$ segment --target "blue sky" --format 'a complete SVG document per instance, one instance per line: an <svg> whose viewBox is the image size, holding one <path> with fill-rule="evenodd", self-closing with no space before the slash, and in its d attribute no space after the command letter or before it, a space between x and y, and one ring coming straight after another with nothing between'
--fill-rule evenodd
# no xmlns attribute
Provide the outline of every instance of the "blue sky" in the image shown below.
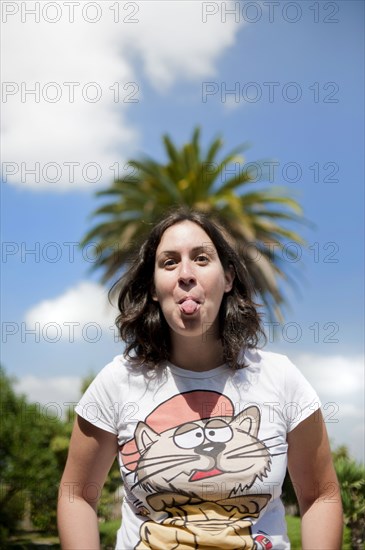
<svg viewBox="0 0 365 550"><path fill-rule="evenodd" d="M287 291L291 306L283 327L270 327L275 335L268 348L290 355L317 389L325 407L330 434L335 444L347 443L357 459L363 460L362 435L363 403L363 274L363 159L364 141L363 2L322 2L157 2L120 2L118 14L111 2L81 3L70 24L70 13L64 3L39 13L39 22L28 12L35 2L18 2L18 13L5 1L2 6L2 63L3 67L2 132L2 362L8 373L18 378L18 389L45 406L77 400L81 376L97 371L122 349L111 328L114 314L105 307L106 288L99 285L101 272L90 273L92 262L89 252L75 247L94 223L89 214L101 204L93 192L111 184L114 164L123 172L127 159L145 154L164 161L161 134L168 133L179 146L190 139L194 126L201 125L203 146L221 134L227 151L241 143L250 142L246 162L267 159L275 170L275 179L266 185L284 184L303 205L305 216L314 225L301 229L310 247L299 251L302 260L295 267L303 279L299 292ZM39 181L25 170L34 168L39 163ZM74 82L74 101L65 82ZM75 179L70 178L69 163L75 163ZM93 182L95 170L99 166L100 181ZM39 86L39 97L26 92Z"/></svg>

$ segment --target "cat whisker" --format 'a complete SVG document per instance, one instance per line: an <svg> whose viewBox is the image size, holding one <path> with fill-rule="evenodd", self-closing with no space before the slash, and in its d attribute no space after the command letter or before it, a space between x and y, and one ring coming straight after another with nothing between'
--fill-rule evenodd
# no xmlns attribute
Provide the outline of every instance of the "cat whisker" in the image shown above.
<svg viewBox="0 0 365 550"><path fill-rule="evenodd" d="M156 466L161 466L165 464L170 469L186 462L192 461L196 460L196 456L187 456L183 458L181 457L177 458L179 459L161 461L155 458L157 462L149 462L147 465L143 462L139 463L136 469L137 472L141 470L142 469L146 468L150 469L155 467Z"/></svg>
<svg viewBox="0 0 365 550"><path fill-rule="evenodd" d="M267 449L276 447L275 446L274 444L273 446L255 450L254 452L258 452L260 454L251 454L251 450L240 452L234 454L230 453L228 457L226 454L226 458L229 459L240 458L263 457L267 456L268 453L270 457L275 456L286 454L286 451L281 452L277 453L270 453Z"/></svg>
<svg viewBox="0 0 365 550"><path fill-rule="evenodd" d="M260 440L263 442L264 442L274 439L276 439L280 436L277 435L263 439Z"/></svg>
<svg viewBox="0 0 365 550"><path fill-rule="evenodd" d="M267 449L271 449L276 447L279 445L277 444L273 444L275 445L267 446L266 447Z"/></svg>
<svg viewBox="0 0 365 550"><path fill-rule="evenodd" d="M237 451L237 450L248 449L253 447L257 447L258 445L262 445L262 450L265 450L266 448L267 447L263 444L262 444L260 440L256 440L254 441L249 443L235 448L228 452L226 456ZM247 451L250 452L250 451L251 450Z"/></svg>
<svg viewBox="0 0 365 550"><path fill-rule="evenodd" d="M250 447L258 447L256 446L260 444L263 445L260 449L255 449L255 451L260 450L264 451L268 449L276 447L279 443L269 446L271 445L267 445L264 443L271 440L277 438L277 436L273 436L260 440L256 439L245 445L233 449L226 454L228 458L230 454L235 453L240 450L247 449L247 453L251 452Z"/></svg>
<svg viewBox="0 0 365 550"><path fill-rule="evenodd" d="M242 453L238 453L228 456L226 456L227 460L231 459L242 458L263 458L267 457L268 453L262 454L252 454L248 452L244 452Z"/></svg>
<svg viewBox="0 0 365 550"><path fill-rule="evenodd" d="M256 439L252 442L247 445L250 445L254 444L258 441L263 442L278 438L279 436L277 435L275 435L273 436L261 439L255 438ZM241 429L238 429L238 432L246 434L248 433Z"/></svg>
<svg viewBox="0 0 365 550"><path fill-rule="evenodd" d="M143 478L138 480L138 482L130 489L132 490L150 478L160 473L165 471L170 468L162 468L158 470L155 470ZM191 462L195 461L196 460L196 456L186 459L181 461L181 465Z"/></svg>
<svg viewBox="0 0 365 550"><path fill-rule="evenodd" d="M157 459L159 464L163 461L170 462L178 461L181 459L185 459L195 457L196 459L196 454L186 454L184 455L178 455L180 456L172 455L161 455L157 457L156 456L148 457L144 457L144 455L141 455L141 459L146 465L146 463L150 466L151 462Z"/></svg>
<svg viewBox="0 0 365 550"><path fill-rule="evenodd" d="M165 462L168 463L179 462L181 458L182 459L190 458L196 455L187 455L179 456L179 457L168 455L164 455L166 456L158 457L158 463L160 464ZM153 467L153 463L152 461L156 460L156 457L145 458L144 459L142 454L142 456L143 462L149 466L152 465ZM128 462L123 463L126 467L137 462L142 459L135 459Z"/></svg>

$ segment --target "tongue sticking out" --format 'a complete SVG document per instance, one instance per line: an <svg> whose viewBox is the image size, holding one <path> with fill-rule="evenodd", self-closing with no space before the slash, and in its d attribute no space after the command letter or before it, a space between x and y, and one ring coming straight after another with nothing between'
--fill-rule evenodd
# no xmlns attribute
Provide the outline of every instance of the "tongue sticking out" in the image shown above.
<svg viewBox="0 0 365 550"><path fill-rule="evenodd" d="M186 300L180 304L180 307L183 313L187 314L191 314L195 312L198 308L198 303L191 299L188 299Z"/></svg>

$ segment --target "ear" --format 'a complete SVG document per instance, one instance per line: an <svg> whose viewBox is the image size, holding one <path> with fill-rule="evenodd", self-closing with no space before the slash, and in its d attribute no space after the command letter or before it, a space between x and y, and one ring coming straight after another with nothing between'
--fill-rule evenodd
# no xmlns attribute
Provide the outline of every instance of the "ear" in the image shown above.
<svg viewBox="0 0 365 550"><path fill-rule="evenodd" d="M148 425L141 421L139 422L135 431L135 439L138 450L141 455L156 441L160 438L160 435L158 434L151 428Z"/></svg>
<svg viewBox="0 0 365 550"><path fill-rule="evenodd" d="M226 293L230 291L231 290L233 286L233 282L235 277L235 274L234 269L232 265L230 265L227 270L226 269L224 273L225 277L225 291Z"/></svg>
<svg viewBox="0 0 365 550"><path fill-rule="evenodd" d="M155 286L156 285L152 284L150 289L150 293L153 301L157 301L158 303L158 298L156 293Z"/></svg>
<svg viewBox="0 0 365 550"><path fill-rule="evenodd" d="M233 420L233 422L237 423L240 429L244 431L257 438L258 433L260 425L260 409L256 406L250 406L237 415Z"/></svg>

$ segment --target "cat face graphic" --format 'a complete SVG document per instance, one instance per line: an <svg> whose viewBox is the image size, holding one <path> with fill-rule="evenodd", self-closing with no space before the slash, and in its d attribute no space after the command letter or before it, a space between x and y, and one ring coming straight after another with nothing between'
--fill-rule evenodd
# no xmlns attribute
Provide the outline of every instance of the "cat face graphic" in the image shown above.
<svg viewBox="0 0 365 550"><path fill-rule="evenodd" d="M219 483L219 476L224 474L223 485L227 488L226 495L230 493L239 480L240 490L250 488L257 478L262 479L270 469L270 454L266 446L258 437L260 422L260 410L255 406L250 406L235 416L217 416L185 422L159 434L144 422L139 422L135 432L135 440L140 456L136 469L137 483L149 492L162 491L170 491L185 492L203 498L204 485L211 480Z"/></svg>

